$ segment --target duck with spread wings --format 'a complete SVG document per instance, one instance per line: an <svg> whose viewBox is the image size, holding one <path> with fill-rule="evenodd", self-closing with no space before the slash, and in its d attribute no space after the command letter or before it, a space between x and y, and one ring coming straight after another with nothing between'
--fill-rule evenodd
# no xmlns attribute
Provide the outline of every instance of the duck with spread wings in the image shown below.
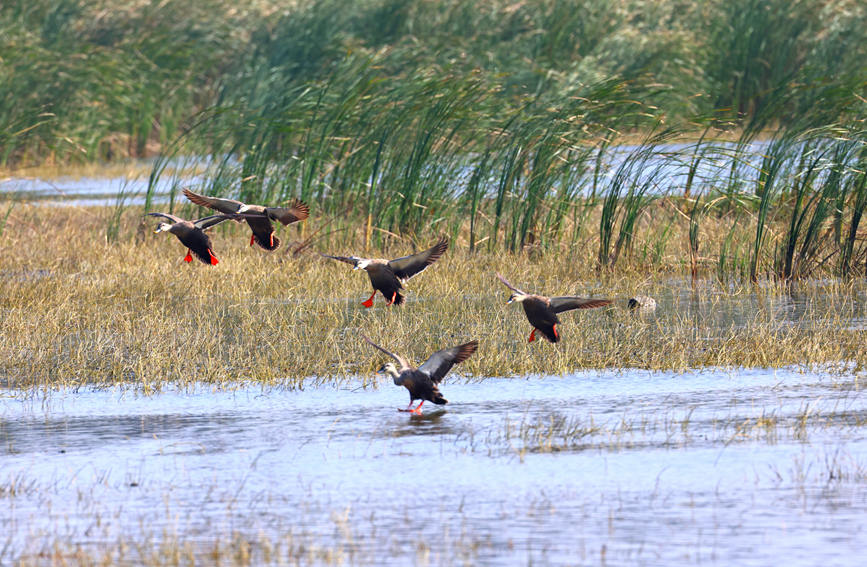
<svg viewBox="0 0 867 567"><path fill-rule="evenodd" d="M398 410L419 415L422 413L421 408L425 400L440 405L448 403L439 390L438 386L454 365L463 362L473 354L478 349L478 341L473 340L467 343L435 352L418 368L411 366L406 359L387 350L375 343L366 336L361 334L365 341L395 360L399 366L387 361L377 372L391 376L395 385L404 386L409 391L410 401L408 408ZM412 408L412 404L417 399L421 401L416 408Z"/></svg>
<svg viewBox="0 0 867 567"><path fill-rule="evenodd" d="M309 218L309 207L303 201L296 199L287 207L268 207L260 205L249 205L237 200L206 196L195 193L188 189L184 189L183 193L192 203L227 214L242 215L252 231L250 243L251 247L255 243L265 250L272 251L279 246L280 240L274 234L274 229L270 221L276 220L285 226Z"/></svg>
<svg viewBox="0 0 867 567"><path fill-rule="evenodd" d="M171 222L160 222L154 233L169 232L173 234L189 249L184 261L191 262L193 254L202 262L206 264L215 265L220 261L213 254L210 238L204 231L226 220L238 220L234 216L221 214L209 216L195 221L188 221L171 214L154 212L147 215L150 216L164 218Z"/></svg>
<svg viewBox="0 0 867 567"><path fill-rule="evenodd" d="M355 270L362 269L366 271L374 290L370 297L361 304L368 308L372 307L376 292L380 291L386 300L387 305L401 305L404 301L404 297L400 292L405 281L422 271L439 259L449 246L447 237L442 237L437 243L430 248L421 252L392 260L380 259L368 259L355 256L336 256L324 254L319 254L324 257L333 259L353 265Z"/></svg>
<svg viewBox="0 0 867 567"><path fill-rule="evenodd" d="M604 299L592 299L573 296L549 297L533 294L528 294L511 285L503 276L497 273L497 278L513 292L506 303L519 302L523 306L527 319L533 327L528 342L533 342L536 338L536 330L540 331L547 340L553 343L559 342L560 337L557 327L559 323L558 313L575 309L585 309L605 306L610 304L612 300Z"/></svg>

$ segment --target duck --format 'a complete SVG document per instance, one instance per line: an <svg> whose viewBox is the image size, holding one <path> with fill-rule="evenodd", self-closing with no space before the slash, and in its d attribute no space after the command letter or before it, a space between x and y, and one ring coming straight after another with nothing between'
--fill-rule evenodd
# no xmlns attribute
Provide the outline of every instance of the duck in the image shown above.
<svg viewBox="0 0 867 567"><path fill-rule="evenodd" d="M651 313L655 311L657 307L657 303L655 299L649 296L643 295L637 295L630 298L627 303L628 310L635 311L642 313Z"/></svg>
<svg viewBox="0 0 867 567"><path fill-rule="evenodd" d="M387 362L381 366L377 373L391 376L395 385L405 387L409 392L410 402L406 409L400 408L398 411L421 415L421 408L426 400L438 405L443 405L448 403L441 393L438 386L454 365L464 361L477 351L478 341L474 340L457 346L436 351L418 368L411 366L406 359L385 349L363 334L362 335L365 341L395 360L399 366L392 362ZM412 407L415 400L421 400L417 407Z"/></svg>
<svg viewBox="0 0 867 567"><path fill-rule="evenodd" d="M447 237L441 237L439 241L430 248L418 253L391 260L381 259L371 259L354 256L336 256L319 253L321 256L353 265L355 270L362 269L366 271L374 290L370 297L361 304L365 307L371 308L377 291L381 292L386 301L387 306L404 304L404 297L400 292L407 280L421 272L439 259L449 246Z"/></svg>
<svg viewBox="0 0 867 567"><path fill-rule="evenodd" d="M506 304L517 302L522 304L527 318L533 327L528 342L533 342L536 338L537 329L549 342L556 343L560 341L560 335L557 327L560 322L556 314L575 309L584 309L602 307L608 305L613 301L606 299L594 299L572 296L550 297L534 294L528 294L513 286L501 275L497 273L497 278L513 292Z"/></svg>
<svg viewBox="0 0 867 567"><path fill-rule="evenodd" d="M202 218L195 221L189 221L167 213L152 212L146 214L150 216L164 218L171 222L160 222L153 233L168 232L173 234L189 249L184 259L185 262L192 262L192 254L203 263L216 266L220 261L213 254L210 238L204 231L226 220L241 220L231 215L218 214Z"/></svg>
<svg viewBox="0 0 867 567"><path fill-rule="evenodd" d="M250 247L255 243L267 251L274 251L280 244L280 240L275 236L271 220L276 220L285 226L309 218L309 208L307 204L297 198L287 207L270 207L246 204L238 200L205 196L184 188L183 193L192 203L227 214L243 215L252 232L250 242Z"/></svg>

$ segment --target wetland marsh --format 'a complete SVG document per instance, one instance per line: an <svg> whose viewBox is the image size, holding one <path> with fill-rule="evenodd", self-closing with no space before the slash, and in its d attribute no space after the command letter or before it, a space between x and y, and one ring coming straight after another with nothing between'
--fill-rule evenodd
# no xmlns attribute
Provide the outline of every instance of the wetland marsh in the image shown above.
<svg viewBox="0 0 867 567"><path fill-rule="evenodd" d="M584 0L415 2L404 0L199 1L13 0L0 3L0 361L0 565L88 565L861 565L867 513L867 404L862 391L867 365L867 241L863 219L867 203L867 10L858 0L712 0L700 3ZM311 207L307 221L276 229L282 244L273 253L249 247L249 230L226 221L209 232L219 265L187 264L178 238L154 234L153 211L195 220L207 214L180 196L184 190L275 206L300 198ZM440 348L478 339L479 350L447 376L441 390L449 402L419 416L402 414L407 392L373 373L385 357L361 340L361 333L418 363ZM447 236L450 249L429 269L410 281L403 307L360 306L371 290L367 277L316 253L396 258L425 248ZM613 299L607 308L561 313L560 343L528 342L529 321L495 277L497 271L525 292ZM656 298L657 310L630 312L626 302L639 294Z"/></svg>
<svg viewBox="0 0 867 567"><path fill-rule="evenodd" d="M135 208L123 211L122 239L108 242L103 228L111 208L49 207L16 204L3 237L5 259L0 297L0 371L5 384L0 401L2 535L0 561L25 565L212 564L248 565L413 564L766 564L784 555L797 564L856 564L867 504L867 403L863 395L867 290L861 280L748 285L711 279L685 280L668 271L598 272L587 262L468 252L458 244L409 285L406 306L361 308L370 286L364 275L306 252L290 253L302 229L283 229L286 245L273 254L248 247L245 229L232 226L214 231L219 266L185 265L179 243L138 229ZM421 416L401 415L407 393L373 374L384 358L361 340L363 331L419 362L435 348L477 337L480 351L452 372L441 389L451 403ZM562 343L527 343L528 322L493 275L505 265L516 284L535 290L614 298L612 308L562 314ZM653 314L630 312L625 300L637 291L655 297L660 305ZM405 250L409 243L395 242L389 252Z"/></svg>

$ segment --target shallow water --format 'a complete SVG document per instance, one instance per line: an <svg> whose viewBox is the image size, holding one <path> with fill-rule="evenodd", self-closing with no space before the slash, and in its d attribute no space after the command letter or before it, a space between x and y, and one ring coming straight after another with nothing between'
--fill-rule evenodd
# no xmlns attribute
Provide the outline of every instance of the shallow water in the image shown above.
<svg viewBox="0 0 867 567"><path fill-rule="evenodd" d="M148 182L148 175L124 176L110 175L68 176L54 175L0 179L0 198L8 196L23 200L48 204L87 206L116 205L144 205ZM693 160L694 144L659 144L646 162L634 163L628 168L638 184L648 183L653 179L666 179L665 185L650 183L649 192L657 194L681 191L690 176L693 180L692 194L700 194L719 186L732 172L732 161L736 146L732 143L723 142L715 144L704 144L703 158L698 162L696 170L690 173ZM174 199L182 199L176 185L193 186L201 185L209 175L172 175L164 173L156 180L151 199L154 204L164 204L172 198L171 191L175 189ZM608 149L602 160L600 172L603 179L610 183L623 172L624 164L635 158L638 146L625 145ZM739 178L752 179L757 171L767 142L756 141L741 149L735 170ZM205 168L218 164L211 157L187 157L168 161L169 169ZM453 189L457 195L465 190L475 169L468 167L453 182ZM154 160L133 160L130 164L144 171L150 171L154 164ZM589 171L581 186L588 187L582 191L588 195L591 175ZM489 184L493 187L497 184L492 177ZM596 163L594 156L589 163Z"/></svg>
<svg viewBox="0 0 867 567"><path fill-rule="evenodd" d="M45 204L71 206L134 205L144 205L148 184L147 177L62 177L57 179L41 178L13 178L0 181L0 197L13 197L17 199ZM153 203L164 203L168 201L172 183L167 180L156 183L153 195ZM191 177L190 182L197 181Z"/></svg>
<svg viewBox="0 0 867 567"><path fill-rule="evenodd" d="M747 370L676 373L632 371L583 372L565 377L497 378L468 382L447 378L442 391L451 402L442 408L425 404L423 417L398 412L409 396L389 383L363 389L360 381L292 390L240 386L231 391L199 388L144 397L128 389L50 393L25 399L8 390L0 401L0 484L1 564L65 543L96 552L120 541L149 547L161 541L191 542L201 549L239 537L251 541L259 562L277 560L264 554L265 542L284 542L284 555L304 563L498 564L774 564L783 556L792 565L861 565L867 500L867 403L853 372Z"/></svg>

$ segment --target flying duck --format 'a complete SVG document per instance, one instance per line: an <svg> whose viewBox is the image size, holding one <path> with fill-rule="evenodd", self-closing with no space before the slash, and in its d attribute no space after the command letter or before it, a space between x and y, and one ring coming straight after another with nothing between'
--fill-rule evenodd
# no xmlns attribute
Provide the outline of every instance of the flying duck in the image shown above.
<svg viewBox="0 0 867 567"><path fill-rule="evenodd" d="M387 350L378 345L362 333L364 340L377 349L388 355L398 363L399 367L392 362L386 362L376 373L381 374L387 374L392 377L395 385L407 387L410 397L410 402L408 407L399 411L420 415L423 402L428 401L440 405L448 403L439 390L438 385L449 371L453 365L464 361L477 350L478 342L474 340L467 343L435 352L418 368L412 367L406 359ZM417 399L422 400L414 410L411 404Z"/></svg>
<svg viewBox="0 0 867 567"><path fill-rule="evenodd" d="M612 300L602 299L593 299L570 296L554 297L550 298L542 295L528 294L514 287L501 275L497 274L498 279L513 292L509 299L507 304L517 301L522 304L527 318L533 328L528 342L533 342L536 338L535 334L538 329L548 341L555 343L559 341L560 337L557 328L559 320L556 314L573 309L583 309L600 307L610 304Z"/></svg>
<svg viewBox="0 0 867 567"><path fill-rule="evenodd" d="M309 217L309 207L303 201L295 199L289 207L267 207L260 205L249 205L237 200L205 196L193 192L184 188L183 193L192 203L227 214L243 214L252 231L250 245L252 246L254 242L264 249L270 251L275 249L280 245L280 240L274 236L274 230L270 220L276 220L285 226Z"/></svg>
<svg viewBox="0 0 867 567"><path fill-rule="evenodd" d="M370 297L361 304L368 308L372 307L374 297L377 291L381 292L389 305L401 305L404 301L404 297L400 292L406 280L419 273L440 258L449 245L447 237L442 237L435 245L424 251L392 260L380 259L367 259L354 256L345 257L319 254L324 257L333 259L353 265L355 270L363 269L367 272L374 290Z"/></svg>
<svg viewBox="0 0 867 567"><path fill-rule="evenodd" d="M212 252L210 237L203 231L226 220L239 220L232 216L220 214L210 216L194 221L188 221L171 214L152 212L147 216L159 217L167 219L172 222L160 222L154 233L169 232L173 234L189 249L184 261L192 262L192 253L202 262L206 264L215 265L219 262Z"/></svg>

